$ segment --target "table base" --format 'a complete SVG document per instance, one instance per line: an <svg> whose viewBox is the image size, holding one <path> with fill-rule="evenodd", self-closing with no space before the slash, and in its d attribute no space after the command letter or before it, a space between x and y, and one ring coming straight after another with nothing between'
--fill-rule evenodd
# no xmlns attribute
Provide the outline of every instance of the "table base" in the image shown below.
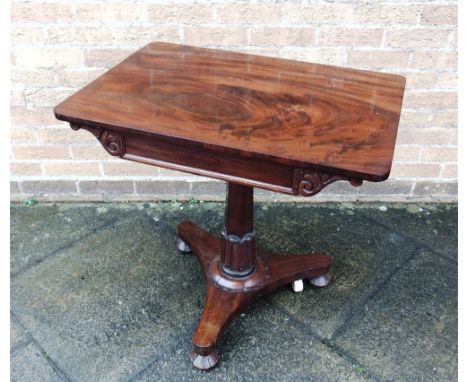
<svg viewBox="0 0 468 382"><path fill-rule="evenodd" d="M299 279L314 278L328 273L331 265L331 258L324 253L315 253L307 255L280 255L258 251L254 255L254 270L246 277L233 277L226 274L221 266L221 256L223 240L211 234L189 221L184 221L178 225L178 236L186 245L186 251L192 250L203 269L207 286L205 304L199 323L193 335L193 350L191 354L191 359L194 367L204 370L214 367L218 363L217 343L223 331L232 320L246 309L256 298L284 285Z"/></svg>

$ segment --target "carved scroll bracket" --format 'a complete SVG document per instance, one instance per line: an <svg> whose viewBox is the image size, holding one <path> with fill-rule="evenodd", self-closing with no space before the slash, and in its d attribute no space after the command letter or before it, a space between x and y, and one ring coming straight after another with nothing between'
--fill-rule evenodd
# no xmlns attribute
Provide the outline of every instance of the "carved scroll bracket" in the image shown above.
<svg viewBox="0 0 468 382"><path fill-rule="evenodd" d="M295 195L307 196L311 196L316 194L328 185L336 181L341 180L345 180L350 182L354 186L358 186L362 185L363 179L351 178L339 175L334 175L311 170L297 169L295 171L294 178L293 191Z"/></svg>
<svg viewBox="0 0 468 382"><path fill-rule="evenodd" d="M71 123L70 125L73 130L78 130L82 128L92 133L100 142L107 152L111 155L120 157L124 155L125 151L125 144L124 137L120 133L95 126L82 125Z"/></svg>

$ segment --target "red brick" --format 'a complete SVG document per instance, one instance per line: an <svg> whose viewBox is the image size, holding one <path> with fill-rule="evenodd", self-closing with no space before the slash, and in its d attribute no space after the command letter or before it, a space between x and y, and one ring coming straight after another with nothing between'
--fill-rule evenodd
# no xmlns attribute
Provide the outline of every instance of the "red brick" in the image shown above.
<svg viewBox="0 0 468 382"><path fill-rule="evenodd" d="M69 159L70 157L68 147L59 145L13 145L12 150L13 148L14 158L19 160L23 159L32 160L55 159Z"/></svg>
<svg viewBox="0 0 468 382"><path fill-rule="evenodd" d="M10 181L10 197L17 199L16 198L16 196L21 193L20 189L19 182L15 181Z"/></svg>
<svg viewBox="0 0 468 382"><path fill-rule="evenodd" d="M190 183L186 181L162 181L136 181L137 193L141 195L142 194L149 194L157 196L163 196L176 197L180 195L188 195L190 192Z"/></svg>
<svg viewBox="0 0 468 382"><path fill-rule="evenodd" d="M456 128L458 125L458 110L449 111L445 110L439 111L434 111L431 119L429 123L431 127L442 127L446 128L447 127Z"/></svg>
<svg viewBox="0 0 468 382"><path fill-rule="evenodd" d="M287 6L284 13L289 25L300 24L318 25L321 24L330 24L334 25L341 24L347 24L351 22L353 15L353 4L346 4L335 2L324 2L317 4L296 4L292 2L287 2Z"/></svg>
<svg viewBox="0 0 468 382"><path fill-rule="evenodd" d="M33 144L37 142L36 136L34 131L33 128L29 128L25 127L26 128L12 128L10 131L10 138L12 143L15 144Z"/></svg>
<svg viewBox="0 0 468 382"><path fill-rule="evenodd" d="M226 190L226 183L221 181L211 180L212 181L192 182L191 195L201 197L214 196L218 196L224 197Z"/></svg>
<svg viewBox="0 0 468 382"><path fill-rule="evenodd" d="M458 178L458 166L455 164L449 164L445 165L442 171L441 177L444 178Z"/></svg>
<svg viewBox="0 0 468 382"><path fill-rule="evenodd" d="M16 2L11 2L11 7L10 11L12 23L25 23L32 22L43 23L66 22L73 22L73 11L72 6L73 5L61 2L46 1Z"/></svg>
<svg viewBox="0 0 468 382"><path fill-rule="evenodd" d="M114 162L104 162L103 167L105 176L117 176L122 177L129 176L133 177L138 176L158 176L158 168L154 166L134 162L122 161Z"/></svg>
<svg viewBox="0 0 468 382"><path fill-rule="evenodd" d="M122 61L133 53L135 49L90 49L85 51L84 56L84 62L85 66L89 67L104 68L109 68L113 66Z"/></svg>
<svg viewBox="0 0 468 382"><path fill-rule="evenodd" d="M231 3L227 2L224 4L219 4L216 8L217 22L227 24L247 24L251 25L260 24L272 24L281 23L283 5L267 3L260 4L238 3Z"/></svg>
<svg viewBox="0 0 468 382"><path fill-rule="evenodd" d="M413 192L416 195L426 196L443 195L448 195L457 196L458 192L458 183L454 182L437 182L422 181L417 182Z"/></svg>
<svg viewBox="0 0 468 382"><path fill-rule="evenodd" d="M417 161L419 158L420 151L420 147L415 145L397 145L395 148L394 157L393 161L394 160L395 162L408 161Z"/></svg>
<svg viewBox="0 0 468 382"><path fill-rule="evenodd" d="M411 68L430 69L457 69L458 57L457 52L433 51L417 51L413 53Z"/></svg>
<svg viewBox="0 0 468 382"><path fill-rule="evenodd" d="M440 173L441 167L439 164L431 164L415 163L409 164L399 163L395 163L392 168L391 176L395 178L429 178L438 177Z"/></svg>
<svg viewBox="0 0 468 382"><path fill-rule="evenodd" d="M35 126L40 125L47 125L59 123L54 116L52 108L48 107L41 107L33 109L29 109L24 106L22 107L11 107L10 112L12 125L16 126L27 125Z"/></svg>
<svg viewBox="0 0 468 382"><path fill-rule="evenodd" d="M407 92L404 99L404 107L408 108L423 109L438 109L457 108L458 102L457 92L418 92L414 91L412 92Z"/></svg>
<svg viewBox="0 0 468 382"><path fill-rule="evenodd" d="M107 195L112 194L133 194L133 182L129 181L111 180L94 180L90 181L79 181L79 189L81 193L86 194L103 194Z"/></svg>
<svg viewBox="0 0 468 382"><path fill-rule="evenodd" d="M36 180L26 181L26 180L21 182L21 186L24 193L29 194L37 195L42 194L71 194L76 193L76 186L74 181L64 180Z"/></svg>
<svg viewBox="0 0 468 382"><path fill-rule="evenodd" d="M399 129L397 136L397 144L400 145L406 144L415 145L445 145L449 144L452 129L440 129L418 128L414 128L410 129Z"/></svg>
<svg viewBox="0 0 468 382"><path fill-rule="evenodd" d="M132 3L115 3L93 2L85 2L83 3L77 3L75 6L76 18L78 22L88 24L134 24L138 25L143 23L145 20L145 4L136 2Z"/></svg>
<svg viewBox="0 0 468 382"><path fill-rule="evenodd" d="M48 162L43 164L46 176L99 176L100 172L99 163L95 162L77 162L69 161L67 162Z"/></svg>
<svg viewBox="0 0 468 382"><path fill-rule="evenodd" d="M73 159L78 160L112 160L112 158L108 152L99 144L90 144L88 145L70 145L71 150Z"/></svg>
<svg viewBox="0 0 468 382"><path fill-rule="evenodd" d="M408 48L417 49L422 47L427 48L434 48L438 49L447 47L450 31L450 30L443 29L423 28L419 28L417 29L391 29L387 30L385 41L385 46L398 49Z"/></svg>
<svg viewBox="0 0 468 382"><path fill-rule="evenodd" d="M422 11L420 23L423 25L435 25L433 26L442 25L457 25L458 19L458 12L457 5L425 5Z"/></svg>
<svg viewBox="0 0 468 382"><path fill-rule="evenodd" d="M243 46L247 45L247 32L245 28L231 27L193 27L184 27L184 43L200 46Z"/></svg>
<svg viewBox="0 0 468 382"><path fill-rule="evenodd" d="M49 128L48 127L44 128L39 128L38 133L39 143L50 144L62 144L66 145L73 144L94 144L97 140L91 133L83 129L81 129L77 132L68 127L53 127Z"/></svg>
<svg viewBox="0 0 468 382"><path fill-rule="evenodd" d="M149 21L158 25L165 24L204 24L213 22L213 8L211 4L190 3L180 4L174 2L167 4L149 4L147 8L148 17ZM236 8L241 7L240 3Z"/></svg>
<svg viewBox="0 0 468 382"><path fill-rule="evenodd" d="M313 46L315 43L315 28L273 28L269 27L267 28L253 28L251 31L251 44L255 46Z"/></svg>
<svg viewBox="0 0 468 382"><path fill-rule="evenodd" d="M391 179L384 182L364 182L362 186L358 187L358 195L375 195L378 199L380 195L397 195L406 196L410 194L413 186L414 181L406 181Z"/></svg>
<svg viewBox="0 0 468 382"><path fill-rule="evenodd" d="M37 176L42 175L42 172L41 167L39 163L35 163L15 162L10 162L10 175L13 176Z"/></svg>
<svg viewBox="0 0 468 382"><path fill-rule="evenodd" d="M383 29L376 29L368 28L364 29L358 28L346 28L324 27L320 29L320 34L318 40L318 45L323 46L333 46L356 47L378 47L381 43L383 33Z"/></svg>
<svg viewBox="0 0 468 382"><path fill-rule="evenodd" d="M456 162L458 158L458 148L455 146L449 147L451 146L442 146L440 147L434 146L423 147L422 157L422 161L435 162L449 161Z"/></svg>
<svg viewBox="0 0 468 382"><path fill-rule="evenodd" d="M348 65L352 67L357 66L364 68L371 69L387 68L392 70L397 69L403 69L407 67L409 59L409 53L402 51L374 50L353 50L355 49L349 51L348 56Z"/></svg>
<svg viewBox="0 0 468 382"><path fill-rule="evenodd" d="M420 8L418 5L407 5L399 3L388 4L377 2L362 4L358 1L354 11L353 23L358 24L363 24L367 25L372 24L376 24L380 25L383 24L391 26L398 24L404 24L415 25L418 19Z"/></svg>

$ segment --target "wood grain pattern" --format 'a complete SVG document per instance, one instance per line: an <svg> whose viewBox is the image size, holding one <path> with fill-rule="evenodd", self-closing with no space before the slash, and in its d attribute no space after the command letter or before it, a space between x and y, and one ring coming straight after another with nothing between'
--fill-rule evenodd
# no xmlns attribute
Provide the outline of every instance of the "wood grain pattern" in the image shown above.
<svg viewBox="0 0 468 382"><path fill-rule="evenodd" d="M153 43L146 46L56 107L56 118L81 125L96 126L124 133L144 132L156 139L169 138L180 143L205 145L208 150L228 150L238 157L261 160L284 165L372 181L386 180L390 172L405 82L400 76L244 54L163 43Z"/></svg>

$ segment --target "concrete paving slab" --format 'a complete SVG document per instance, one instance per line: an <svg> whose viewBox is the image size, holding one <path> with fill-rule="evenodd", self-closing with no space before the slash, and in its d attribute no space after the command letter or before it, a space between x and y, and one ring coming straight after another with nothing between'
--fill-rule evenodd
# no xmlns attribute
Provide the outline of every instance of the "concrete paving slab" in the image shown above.
<svg viewBox="0 0 468 382"><path fill-rule="evenodd" d="M18 324L14 318L10 314L10 353L14 352L18 349L27 345L31 341L27 334L25 330Z"/></svg>
<svg viewBox="0 0 468 382"><path fill-rule="evenodd" d="M384 287L366 304L362 315L356 317L345 331L333 341L346 351L355 355L358 360L382 380L415 381L457 381L457 268L454 263L431 252L421 251L414 259L410 260L407 266L394 275Z"/></svg>
<svg viewBox="0 0 468 382"><path fill-rule="evenodd" d="M80 238L92 232L99 227L113 222L124 216L124 211L118 207L109 210L105 207L92 205L48 204L36 205L28 207L18 204L12 204L10 214L11 233L10 238L10 271L13 277L17 275L32 265L41 261L52 253L71 244Z"/></svg>
<svg viewBox="0 0 468 382"><path fill-rule="evenodd" d="M195 200L181 203L176 201L169 203L147 203L143 204L143 211L152 219L165 227L170 235L177 236L177 227L180 222L184 220L188 220L192 221L213 234L221 236L221 231L224 224L224 204L212 202L201 202Z"/></svg>
<svg viewBox="0 0 468 382"><path fill-rule="evenodd" d="M453 204L399 204L393 205L389 209L385 204L380 205L371 205L364 209L358 210L363 212L368 216L389 227L411 236L431 248L457 261L458 251L457 229L458 223L458 206Z"/></svg>
<svg viewBox="0 0 468 382"><path fill-rule="evenodd" d="M177 343L180 332L187 333L187 327L193 328L202 304L203 277L193 256L185 256L178 253L174 245L174 238L147 217L141 214L137 217L125 219L112 226L99 230L78 243L26 272L11 283L11 307L16 316L36 340L73 380L85 381L122 380L141 368L171 343Z"/></svg>
<svg viewBox="0 0 468 382"><path fill-rule="evenodd" d="M352 208L341 209L312 205L293 208L284 206L274 206L258 214L259 247L266 239L268 248L280 250L290 253L303 253L324 249L332 258L332 283L326 288L321 289L313 287L306 282L304 292L295 294L289 286L280 290L267 297L275 304L307 325L322 339L329 339L345 322L346 318L356 310L361 309L364 302L382 282L414 252L416 246L412 241L393 231L384 229L361 215L355 214ZM268 232L263 239L261 235L267 228Z"/></svg>
<svg viewBox="0 0 468 382"><path fill-rule="evenodd" d="M205 289L202 273L194 256L179 254L174 245L177 225L183 219L192 220L216 235L224 224L224 205L220 203L200 203L194 200L188 203L72 204L12 208L12 261L18 269L11 283L11 308L18 321L12 325L13 341L21 336L21 326L25 327L35 342L18 346L14 353L17 372L29 375L29 356L17 357L31 346L64 372L65 378L76 381L191 380L357 380L364 379L403 380L444 380L456 375L457 322L456 280L442 281L436 278L438 268L443 279L456 270L456 263L446 256L437 258L435 251L456 249L456 216L453 212L437 214L438 206L426 206L443 237L440 242L429 237L424 247L415 233L428 231L423 218L416 218L419 206L409 205L394 214L392 204L384 212L376 205L334 204L323 205L263 203L255 206L256 229L259 247L277 252L296 253L325 250L332 256L335 279L329 287L321 290L307 286L302 294L294 294L288 286L260 301L229 327L221 344L221 361L217 368L208 373L193 370L187 356L191 346L191 337L203 305ZM63 218L72 218L73 226L86 228L78 235ZM104 224L85 227L94 219ZM376 210L386 214L384 219L375 214ZM433 294L434 309L429 302Z"/></svg>
<svg viewBox="0 0 468 382"><path fill-rule="evenodd" d="M30 344L25 347L20 349L11 356L10 365L10 382L29 382L33 381L50 382L60 382L64 380L53 368L47 361L47 360L37 347L32 344Z"/></svg>
<svg viewBox="0 0 468 382"><path fill-rule="evenodd" d="M221 345L220 362L216 367L208 372L200 371L191 367L188 355L191 349L188 334L183 348L175 348L165 353L134 379L139 382L162 381L321 381L359 381L370 380L366 373L313 337L306 333L285 315L268 304L260 302L253 309L249 309L246 314L235 320L227 330Z"/></svg>

